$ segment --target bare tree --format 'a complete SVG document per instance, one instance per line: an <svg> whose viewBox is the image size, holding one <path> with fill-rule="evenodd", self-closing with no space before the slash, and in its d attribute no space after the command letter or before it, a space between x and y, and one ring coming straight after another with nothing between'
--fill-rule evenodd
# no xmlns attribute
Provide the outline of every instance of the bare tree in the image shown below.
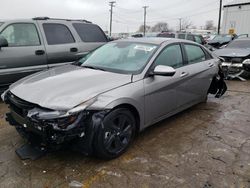
<svg viewBox="0 0 250 188"><path fill-rule="evenodd" d="M137 32L143 32L144 30L144 25L141 25L138 30ZM150 26L146 25L146 32L147 32L152 28Z"/></svg>
<svg viewBox="0 0 250 188"><path fill-rule="evenodd" d="M206 21L205 25L205 29L208 30L214 30L215 29L214 22L213 20L209 20L207 21Z"/></svg>
<svg viewBox="0 0 250 188"><path fill-rule="evenodd" d="M160 22L156 24L151 28L152 33L153 32L158 32L165 31L169 31L169 28L168 23L164 22Z"/></svg>
<svg viewBox="0 0 250 188"><path fill-rule="evenodd" d="M185 18L181 20L181 29L184 30L189 28L193 25L192 21L188 20L190 19Z"/></svg>

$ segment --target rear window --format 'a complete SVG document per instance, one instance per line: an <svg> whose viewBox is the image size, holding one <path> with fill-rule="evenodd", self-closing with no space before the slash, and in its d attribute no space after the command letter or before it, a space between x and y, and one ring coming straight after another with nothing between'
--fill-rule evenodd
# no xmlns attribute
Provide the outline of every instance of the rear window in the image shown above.
<svg viewBox="0 0 250 188"><path fill-rule="evenodd" d="M173 33L161 33L157 35L157 37L161 37L170 38L175 38L175 34Z"/></svg>
<svg viewBox="0 0 250 188"><path fill-rule="evenodd" d="M187 35L187 40L194 41L195 41L194 38L194 36L192 35Z"/></svg>
<svg viewBox="0 0 250 188"><path fill-rule="evenodd" d="M54 45L61 44L74 43L75 41L68 27L62 24L45 23L44 25L43 23L43 27L45 34L48 45Z"/></svg>
<svg viewBox="0 0 250 188"><path fill-rule="evenodd" d="M195 42L200 43L198 44L202 44L202 40L201 37L197 36L193 36L195 37Z"/></svg>
<svg viewBox="0 0 250 188"><path fill-rule="evenodd" d="M107 39L105 35L101 29L96 25L92 24L74 23L73 22L73 26L77 32L83 42L107 42Z"/></svg>
<svg viewBox="0 0 250 188"><path fill-rule="evenodd" d="M201 47L194 45L185 44L184 46L185 48L188 60L188 64L191 64L201 62L206 60L206 56L204 52L201 48Z"/></svg>

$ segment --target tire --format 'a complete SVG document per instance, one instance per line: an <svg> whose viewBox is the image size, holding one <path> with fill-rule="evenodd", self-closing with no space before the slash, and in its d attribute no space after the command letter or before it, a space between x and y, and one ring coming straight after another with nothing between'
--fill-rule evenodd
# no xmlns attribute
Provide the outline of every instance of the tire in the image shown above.
<svg viewBox="0 0 250 188"><path fill-rule="evenodd" d="M136 126L136 121L134 116L128 109L122 108L118 108L113 110L108 114L107 114L103 121L103 126L99 127L95 136L93 146L94 146L95 156L102 159L113 159L118 157L125 152L133 140L135 136Z"/></svg>

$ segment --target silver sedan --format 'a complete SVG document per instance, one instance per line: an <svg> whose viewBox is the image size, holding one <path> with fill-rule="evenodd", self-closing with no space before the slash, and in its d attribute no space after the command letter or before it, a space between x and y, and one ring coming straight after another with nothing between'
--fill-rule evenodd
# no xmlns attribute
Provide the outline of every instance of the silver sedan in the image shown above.
<svg viewBox="0 0 250 188"><path fill-rule="evenodd" d="M220 97L227 89L219 69L219 60L213 57L209 51L199 44L184 40L161 38L143 38L141 39L133 39L113 41L99 48L79 61L69 65L34 74L15 83L2 95L2 99L9 105L10 111L7 115L7 121L17 129L20 133L28 138L29 142L42 147L49 151L67 143L73 149L89 154L94 154L99 157L109 159L115 158L125 152L137 133L149 126L196 104L207 100L208 92Z"/></svg>

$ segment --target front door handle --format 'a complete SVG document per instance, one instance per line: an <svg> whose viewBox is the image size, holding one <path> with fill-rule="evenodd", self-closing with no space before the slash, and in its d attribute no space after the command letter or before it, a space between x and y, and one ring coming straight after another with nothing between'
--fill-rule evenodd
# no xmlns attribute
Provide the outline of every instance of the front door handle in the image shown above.
<svg viewBox="0 0 250 188"><path fill-rule="evenodd" d="M184 77L188 76L190 74L186 72L182 72L180 76L181 78Z"/></svg>
<svg viewBox="0 0 250 188"><path fill-rule="evenodd" d="M76 48L70 48L70 52L78 52L78 49Z"/></svg>
<svg viewBox="0 0 250 188"><path fill-rule="evenodd" d="M37 55L44 55L45 53L45 51L43 50L36 50L35 53Z"/></svg>
<svg viewBox="0 0 250 188"><path fill-rule="evenodd" d="M213 67L214 65L214 63L208 63L209 68L210 67Z"/></svg>

